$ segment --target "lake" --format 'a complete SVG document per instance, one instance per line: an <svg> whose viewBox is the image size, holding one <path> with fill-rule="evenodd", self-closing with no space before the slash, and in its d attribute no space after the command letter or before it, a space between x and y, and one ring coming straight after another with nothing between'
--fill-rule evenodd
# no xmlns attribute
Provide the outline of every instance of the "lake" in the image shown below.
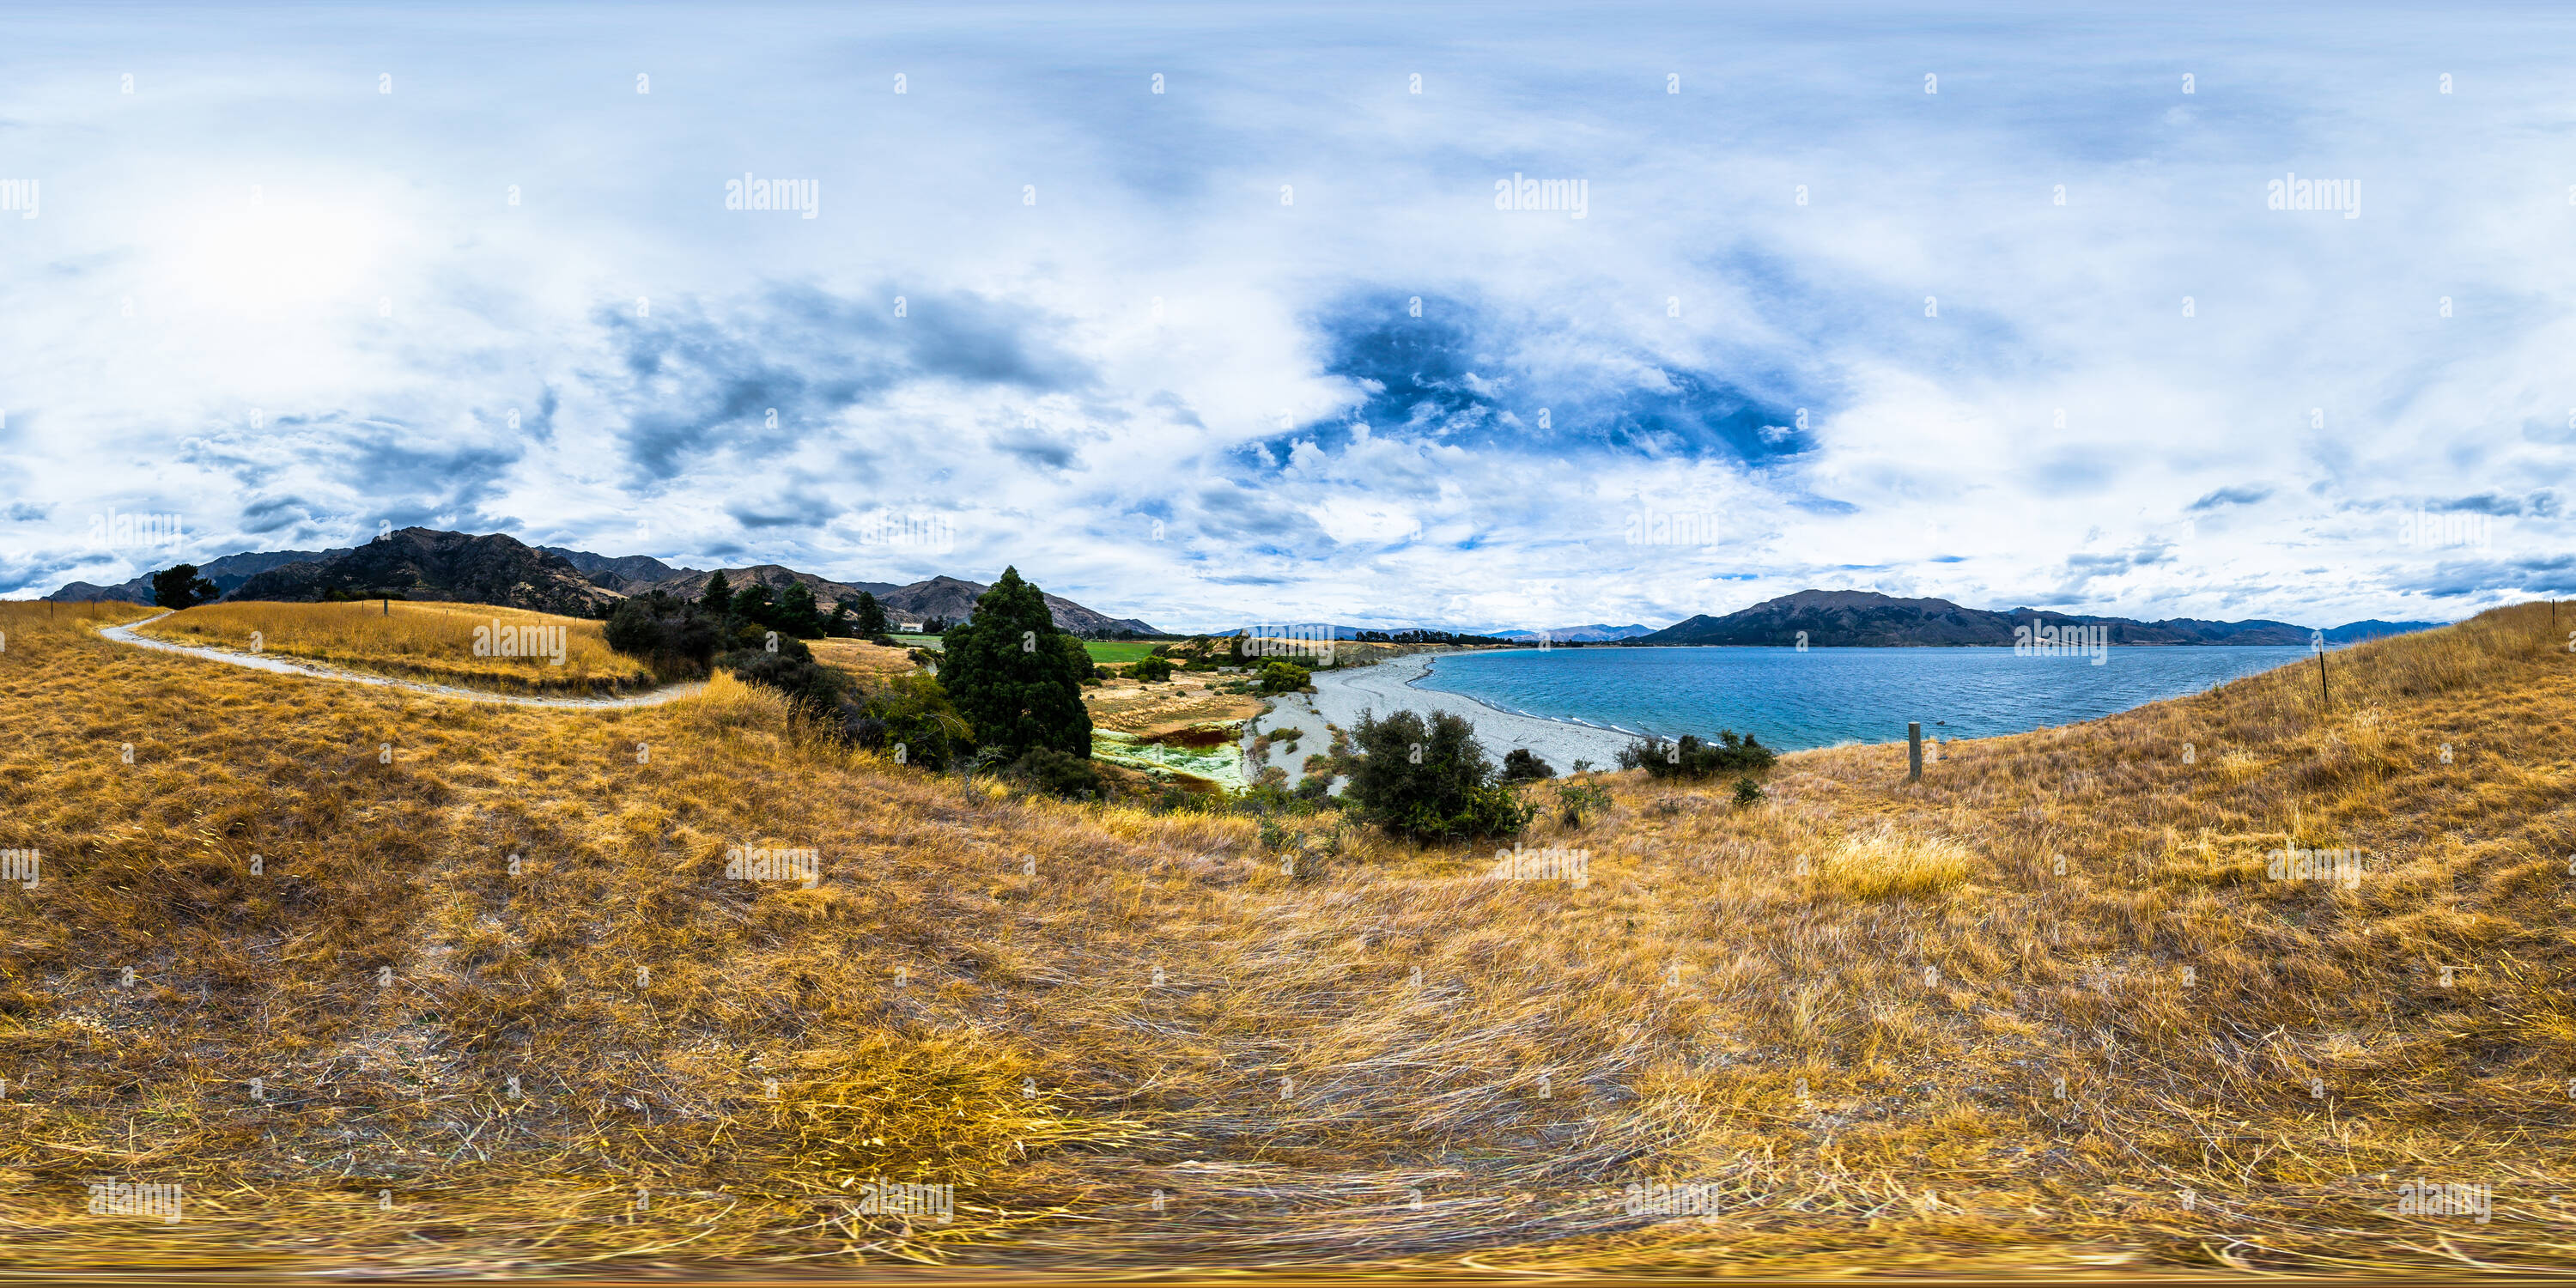
<svg viewBox="0 0 2576 1288"><path fill-rule="evenodd" d="M1467 696L1505 710L1672 737L1688 732L1710 737L1723 728L1752 733L1780 751L1904 739L1908 720L1921 721L1929 738L1985 737L2092 719L2165 698L2199 692L2243 676L2308 659L2310 650L2297 646L2109 647L2100 666L2084 655L2017 656L2011 648L1553 648L1443 655L1418 686Z"/></svg>

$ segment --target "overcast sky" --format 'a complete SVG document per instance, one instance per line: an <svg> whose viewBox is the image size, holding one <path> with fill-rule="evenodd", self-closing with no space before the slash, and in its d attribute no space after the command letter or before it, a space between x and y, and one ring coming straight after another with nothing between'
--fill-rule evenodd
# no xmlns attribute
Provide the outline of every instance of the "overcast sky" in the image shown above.
<svg viewBox="0 0 2576 1288"><path fill-rule="evenodd" d="M1785 6L725 6L13 6L0 74L0 596L240 551L334 547L417 523L704 567L773 561L848 580L990 579L1009 563L1052 592L1171 628L1302 620L1510 627L1671 621L1817 586L2149 617L2447 620L2514 597L2576 591L2567 477L2576 444L2576 98L2565 91L2576 11L2157 5L2130 15ZM93 540L109 511L181 516L177 551ZM1513 178L1581 181L1578 210L1497 209ZM794 210L727 209L744 178L791 181ZM2343 209L2271 209L2294 175Z"/></svg>

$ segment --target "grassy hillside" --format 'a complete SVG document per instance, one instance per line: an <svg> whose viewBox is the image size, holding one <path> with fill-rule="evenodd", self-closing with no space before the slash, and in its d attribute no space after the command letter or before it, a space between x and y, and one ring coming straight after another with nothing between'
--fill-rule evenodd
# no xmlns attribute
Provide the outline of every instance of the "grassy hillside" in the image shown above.
<svg viewBox="0 0 2576 1288"><path fill-rule="evenodd" d="M82 621L0 606L0 847L43 851L38 888L0 890L0 1180L20 1265L361 1257L392 1265L544 1266L592 1258L1399 1264L1569 1270L1624 1264L1785 1271L2139 1266L2361 1268L2576 1263L2571 856L2576 854L2576 663L2543 604L2335 653L2330 704L2310 663L2077 727L1953 744L1916 785L1898 746L1788 755L1757 806L1614 773L1610 805L1574 827L1553 812L1522 845L1583 850L1587 881L1492 881L1492 850L1414 849L1359 834L1287 875L1250 820L1028 800L805 739L773 696L719 677L701 699L610 714L502 709L242 671L100 642ZM84 1213L86 1180L183 1182L188 1218L175 1226ZM954 1183L953 1223L850 1214L869 1179ZM729 846L819 850L816 887L726 879ZM2494 1220L2399 1214L2399 1183L2490 1185ZM2356 885L2267 879L2266 851L2362 851ZM1674 1183L1713 1201L1710 1220L1629 1215L1625 1187Z"/></svg>
<svg viewBox="0 0 2576 1288"><path fill-rule="evenodd" d="M506 692L619 693L651 688L655 678L646 662L614 652L605 642L600 621L488 605L427 602L300 603L247 601L199 606L165 617L137 633L174 642L249 652L256 632L261 653L318 661L373 674ZM486 655L476 655L478 628L485 632ZM533 627L562 634L528 635L524 648L518 641ZM520 656L499 656L505 642ZM553 647L562 644L560 666Z"/></svg>

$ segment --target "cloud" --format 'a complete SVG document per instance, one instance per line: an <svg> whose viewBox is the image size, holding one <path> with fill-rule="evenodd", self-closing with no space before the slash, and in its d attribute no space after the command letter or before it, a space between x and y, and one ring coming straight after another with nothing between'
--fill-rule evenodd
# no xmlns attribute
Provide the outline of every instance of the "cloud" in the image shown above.
<svg viewBox="0 0 2576 1288"><path fill-rule="evenodd" d="M2275 490L2267 486L2249 486L2226 487L2208 492L2184 508L2191 512L2208 512L2228 506L2254 505L2269 498Z"/></svg>

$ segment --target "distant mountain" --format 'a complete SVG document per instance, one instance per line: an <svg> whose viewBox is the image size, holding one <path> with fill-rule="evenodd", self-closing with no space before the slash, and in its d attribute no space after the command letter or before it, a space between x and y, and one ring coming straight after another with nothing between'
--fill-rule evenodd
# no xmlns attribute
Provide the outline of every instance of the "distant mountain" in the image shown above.
<svg viewBox="0 0 2576 1288"><path fill-rule="evenodd" d="M804 584L827 613L843 597L855 599L862 591L874 594L881 600L903 587L883 582L839 582L773 564L723 569L728 585L738 591L754 583L768 587L775 596L793 584ZM691 600L700 597L715 571L679 570L673 577L634 587L629 593L657 590Z"/></svg>
<svg viewBox="0 0 2576 1288"><path fill-rule="evenodd" d="M1720 617L1700 615L1635 639L1638 644L1793 646L1801 631L1813 647L1946 646L2011 645L2016 625L2104 626L2109 644L2133 646L2202 644L2291 645L2310 643L2311 628L2270 620L2225 622L2181 618L2150 622L2022 608L2000 611L1970 609L1942 599L1902 599L1873 592L1805 590ZM2327 632L2328 641L2365 638L2440 625L2436 623L2356 623Z"/></svg>
<svg viewBox="0 0 2576 1288"><path fill-rule="evenodd" d="M411 599L491 604L577 616L595 615L623 596L592 583L569 561L497 533L479 536L414 527L396 530L352 550L323 558L292 562L256 574L237 586L227 598L238 600L314 601L335 590L360 597L393 592Z"/></svg>
<svg viewBox="0 0 2576 1288"><path fill-rule="evenodd" d="M2326 630L2325 635L2329 643L2349 643L2436 628L2447 623L2410 621L2406 622L2388 622L2373 619L2351 623Z"/></svg>
<svg viewBox="0 0 2576 1288"><path fill-rule="evenodd" d="M905 586L881 590L878 597L889 613L909 621L921 621L935 616L953 623L970 619L975 600L989 588L985 585L942 576ZM1051 617L1058 628L1085 634L1113 634L1123 631L1145 634L1160 633L1139 619L1114 619L1061 597L1046 594Z"/></svg>
<svg viewBox="0 0 2576 1288"><path fill-rule="evenodd" d="M679 568L647 556L614 557L560 547L529 547L511 537L406 528L351 549L240 554L215 559L200 570L233 600L311 601L335 590L359 596L391 592L411 599L487 603L575 615L592 615L626 597L657 590L693 599L701 595L714 570ZM841 582L773 564L721 570L736 589L758 583L777 593L794 584L807 585L824 610L864 592L874 594L897 620L918 621L935 615L953 622L967 620L987 585L942 576L907 585L882 582ZM1055 594L1045 596L1057 627L1085 634L1160 633L1142 620L1113 618ZM116 587L71 582L51 598L66 601L121 599L150 603L149 575Z"/></svg>
<svg viewBox="0 0 2576 1288"><path fill-rule="evenodd" d="M285 551L226 555L199 566L199 575L214 583L220 590L228 593L256 575L291 563L329 558L350 553L347 548L321 551ZM47 598L65 602L120 601L149 605L154 601L149 572L117 586L100 586L84 582L69 583Z"/></svg>
<svg viewBox="0 0 2576 1288"><path fill-rule="evenodd" d="M535 547L541 551L561 557L596 585L623 593L631 593L633 589L695 574L697 570L673 567L649 556L612 557L558 547Z"/></svg>
<svg viewBox="0 0 2576 1288"><path fill-rule="evenodd" d="M1496 638L1535 642L1543 635L1549 640L1559 642L1606 642L1639 637L1654 633L1654 628L1639 624L1611 626L1604 623L1542 630L1515 630L1492 632Z"/></svg>

